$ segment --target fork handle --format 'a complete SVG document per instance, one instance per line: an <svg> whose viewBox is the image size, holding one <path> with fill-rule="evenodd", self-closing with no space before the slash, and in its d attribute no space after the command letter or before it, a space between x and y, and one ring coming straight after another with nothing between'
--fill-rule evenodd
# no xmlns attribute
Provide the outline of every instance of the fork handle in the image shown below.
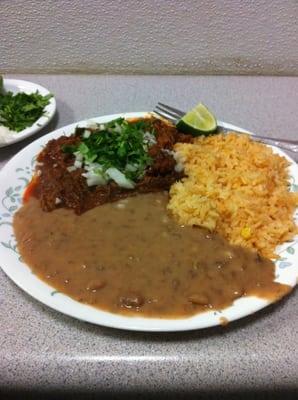
<svg viewBox="0 0 298 400"><path fill-rule="evenodd" d="M257 136L251 135L253 136L251 136L253 140L262 142L263 143L268 144L281 148L281 149L295 153L298 153L298 142L296 141L284 141L273 139L264 138Z"/></svg>
<svg viewBox="0 0 298 400"><path fill-rule="evenodd" d="M252 138L257 139L261 141L267 141L267 143L271 142L273 145L273 142L278 143L284 144L285 143L287 144L298 145L298 141L297 140L293 140L281 138L273 138L266 136L256 135L248 131L242 130L244 131L239 131L236 127L228 123L229 127L227 128L220 125L218 127L220 132L221 131L228 132L232 131L238 133L246 133L250 134ZM276 146L280 146L277 143Z"/></svg>
<svg viewBox="0 0 298 400"><path fill-rule="evenodd" d="M262 140L267 140L273 142L283 143L287 143L295 145L298 145L298 141L296 140L292 140L281 138L273 138L265 136L257 135L253 135L253 137L256 137L261 139Z"/></svg>
<svg viewBox="0 0 298 400"><path fill-rule="evenodd" d="M233 131L237 133L249 133L251 138L256 141L275 146L287 151L290 151L294 153L298 153L298 141L296 140L292 140L277 138L272 138L264 136L255 135L250 133L246 131L240 132L239 132L235 126L229 124L229 128L224 127L219 125L219 131L227 132L229 131Z"/></svg>

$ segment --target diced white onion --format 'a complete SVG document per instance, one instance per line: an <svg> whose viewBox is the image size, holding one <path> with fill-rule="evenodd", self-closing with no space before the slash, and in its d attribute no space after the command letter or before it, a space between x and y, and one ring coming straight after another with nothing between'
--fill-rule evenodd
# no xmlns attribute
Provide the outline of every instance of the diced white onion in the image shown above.
<svg viewBox="0 0 298 400"><path fill-rule="evenodd" d="M178 172L182 172L184 169L184 164L185 158L182 156L181 156L179 152L173 152L173 156L176 162L175 171Z"/></svg>
<svg viewBox="0 0 298 400"><path fill-rule="evenodd" d="M133 189L135 185L134 184L131 180L127 179L123 173L117 169L113 167L106 169L106 174L120 186L124 188L131 189Z"/></svg>
<svg viewBox="0 0 298 400"><path fill-rule="evenodd" d="M75 157L77 161L83 161L83 155L78 151L76 152L74 152Z"/></svg>
<svg viewBox="0 0 298 400"><path fill-rule="evenodd" d="M134 172L139 168L135 165L131 164L127 164L125 167L125 170L130 172Z"/></svg>
<svg viewBox="0 0 298 400"><path fill-rule="evenodd" d="M96 185L101 186L106 184L107 182L104 178L103 176L94 174L89 174L86 178L88 187L89 186L94 186Z"/></svg>
<svg viewBox="0 0 298 400"><path fill-rule="evenodd" d="M176 151L176 153L174 150L173 155L173 156L176 161L177 162L181 162L182 164L185 160L185 157L182 156L181 153L180 153Z"/></svg>
<svg viewBox="0 0 298 400"><path fill-rule="evenodd" d="M99 185L99 186L107 184L107 180L101 165L97 163L86 163L84 167L84 168L86 172L82 173L82 176L86 178L87 184L88 186L92 186Z"/></svg>
<svg viewBox="0 0 298 400"><path fill-rule="evenodd" d="M145 132L143 136L144 143L150 145L156 144L156 140L155 136L151 133L149 132Z"/></svg>
<svg viewBox="0 0 298 400"><path fill-rule="evenodd" d="M167 149L162 149L162 152L166 154L171 155L175 158L175 152L171 150Z"/></svg>
<svg viewBox="0 0 298 400"><path fill-rule="evenodd" d="M76 170L77 169L74 165L72 166L67 167L68 172L72 172Z"/></svg>
<svg viewBox="0 0 298 400"><path fill-rule="evenodd" d="M86 130L86 128L83 134L83 137L87 139L90 137L91 133L91 131L90 130Z"/></svg>
<svg viewBox="0 0 298 400"><path fill-rule="evenodd" d="M122 130L121 126L119 124L115 124L114 131L120 134Z"/></svg>
<svg viewBox="0 0 298 400"><path fill-rule="evenodd" d="M176 167L174 168L176 172L182 172L184 169L184 167L182 163L178 163L174 166Z"/></svg>
<svg viewBox="0 0 298 400"><path fill-rule="evenodd" d="M76 160L74 163L74 167L77 168L81 168L82 166L82 161L80 161Z"/></svg>

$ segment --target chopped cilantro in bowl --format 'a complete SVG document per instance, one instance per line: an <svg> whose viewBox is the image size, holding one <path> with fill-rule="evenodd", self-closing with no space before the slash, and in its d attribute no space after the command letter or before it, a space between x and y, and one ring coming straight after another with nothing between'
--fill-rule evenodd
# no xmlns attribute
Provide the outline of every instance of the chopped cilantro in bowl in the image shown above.
<svg viewBox="0 0 298 400"><path fill-rule="evenodd" d="M5 93L3 86L3 78L0 76L0 124L12 131L16 132L20 132L27 128L32 126L45 112L45 107L49 104L50 100L53 96L50 94L43 96L37 91L34 93L29 94L21 92L15 94L9 91Z"/></svg>
<svg viewBox="0 0 298 400"><path fill-rule="evenodd" d="M86 178L88 186L99 185L105 185L111 180L115 181L118 185L124 188L130 189L134 188L136 182L144 176L146 168L152 164L152 159L148 153L150 146L156 143L155 133L150 120L127 121L122 117L104 124L100 124L96 129L84 129L81 135L80 144L68 146L63 146L63 151L67 153L72 153L75 157L74 165L68 168L70 172L78 168L82 168L85 170L82 175Z"/></svg>

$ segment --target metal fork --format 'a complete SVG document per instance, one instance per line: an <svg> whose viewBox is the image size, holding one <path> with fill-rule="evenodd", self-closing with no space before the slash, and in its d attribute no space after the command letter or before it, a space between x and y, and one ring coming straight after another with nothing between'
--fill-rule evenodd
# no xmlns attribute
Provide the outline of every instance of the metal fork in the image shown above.
<svg viewBox="0 0 298 400"><path fill-rule="evenodd" d="M233 125L218 120L218 132L222 132L233 131L239 133L246 133L251 134L254 140L258 141L278 147L284 150L289 151L294 153L298 153L298 140L291 140L280 138L274 138L252 134L251 132L244 130L239 131L239 129ZM186 113L178 109L159 102L158 103L154 110L154 113L167 120L175 124L183 117Z"/></svg>

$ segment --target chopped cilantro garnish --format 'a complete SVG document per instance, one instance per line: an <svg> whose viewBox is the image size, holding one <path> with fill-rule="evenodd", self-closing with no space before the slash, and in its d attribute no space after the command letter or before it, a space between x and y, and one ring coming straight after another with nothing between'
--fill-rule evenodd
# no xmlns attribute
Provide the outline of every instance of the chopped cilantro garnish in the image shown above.
<svg viewBox="0 0 298 400"><path fill-rule="evenodd" d="M51 94L43 96L37 92L36 93L28 94L22 92L15 94L11 92L4 92L2 87L0 87L0 124L8 128L13 131L19 132L33 125L44 113L44 109L49 103L49 101L52 96Z"/></svg>
<svg viewBox="0 0 298 400"><path fill-rule="evenodd" d="M143 177L146 168L152 163L152 159L148 153L148 149L155 141L155 133L150 120L139 120L130 122L122 118L120 118L100 126L89 135L84 134L85 130L81 135L81 140L78 145L64 146L63 151L67 153L73 153L82 160L84 166L90 171L90 169L99 171L106 179L105 171L114 168L121 172L128 180L135 182Z"/></svg>

